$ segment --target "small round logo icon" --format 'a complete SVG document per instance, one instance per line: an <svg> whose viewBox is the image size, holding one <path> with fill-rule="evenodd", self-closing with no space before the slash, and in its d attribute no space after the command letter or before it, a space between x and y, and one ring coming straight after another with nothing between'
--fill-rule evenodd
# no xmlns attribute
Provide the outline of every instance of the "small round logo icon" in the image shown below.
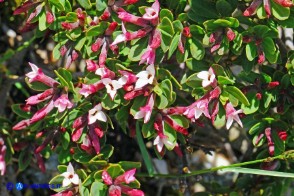
<svg viewBox="0 0 294 196"><path fill-rule="evenodd" d="M17 182L19 183L15 183L17 184L15 185L17 190L19 190L19 191L23 189L24 187L24 186L21 182Z"/></svg>
<svg viewBox="0 0 294 196"><path fill-rule="evenodd" d="M10 182L9 181L6 185L7 190L12 190L14 186L14 184Z"/></svg>

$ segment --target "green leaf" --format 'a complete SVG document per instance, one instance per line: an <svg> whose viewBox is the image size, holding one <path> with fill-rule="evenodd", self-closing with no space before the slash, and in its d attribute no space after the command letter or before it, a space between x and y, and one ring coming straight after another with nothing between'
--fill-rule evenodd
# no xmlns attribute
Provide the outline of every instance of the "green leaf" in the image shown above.
<svg viewBox="0 0 294 196"><path fill-rule="evenodd" d="M98 10L100 12L104 11L106 9L108 5L107 4L108 1L106 0L96 0L96 10Z"/></svg>
<svg viewBox="0 0 294 196"><path fill-rule="evenodd" d="M230 16L232 14L233 10L232 6L225 0L218 0L216 3L216 8L219 13L224 16Z"/></svg>
<svg viewBox="0 0 294 196"><path fill-rule="evenodd" d="M92 158L92 155L89 155L88 153L80 151L81 152L77 152L73 155L73 159L76 161L80 163L84 163L85 164L89 162Z"/></svg>
<svg viewBox="0 0 294 196"><path fill-rule="evenodd" d="M180 35L178 34L173 37L175 38L173 38L171 43L170 46L168 53L168 59L170 59L170 58L174 52L174 50L175 52L177 48L179 43L180 37Z"/></svg>
<svg viewBox="0 0 294 196"><path fill-rule="evenodd" d="M249 106L250 103L249 102L245 95L236 87L234 86L227 86L226 88L225 86L225 91L226 91L233 96L243 103L244 105Z"/></svg>
<svg viewBox="0 0 294 196"><path fill-rule="evenodd" d="M62 134L62 138L61 143L64 150L68 149L69 144L70 140L70 136L68 132L66 132Z"/></svg>
<svg viewBox="0 0 294 196"><path fill-rule="evenodd" d="M154 169L152 161L146 148L146 146L143 140L142 135L140 130L140 126L138 120L136 123L136 134L137 140L142 156L148 172L149 176L152 176L154 173Z"/></svg>
<svg viewBox="0 0 294 196"><path fill-rule="evenodd" d="M219 76L217 77L218 79L217 80L219 84L226 85L227 84L231 84L231 85L235 83L234 80L232 80L229 78L225 76Z"/></svg>
<svg viewBox="0 0 294 196"><path fill-rule="evenodd" d="M114 100L111 100L110 96L107 94L105 94L101 101L102 107L106 109L106 110L110 110L115 108L119 106L121 102L121 99L119 94L117 93L115 97L114 96Z"/></svg>
<svg viewBox="0 0 294 196"><path fill-rule="evenodd" d="M107 171L112 178L115 178L120 175L124 173L123 169L122 168L119 164L110 164L108 168L107 167Z"/></svg>
<svg viewBox="0 0 294 196"><path fill-rule="evenodd" d="M180 20L176 20L172 22L175 32L180 33L183 31L183 26Z"/></svg>
<svg viewBox="0 0 294 196"><path fill-rule="evenodd" d="M224 108L222 104L220 102L219 105L219 112L218 112L214 122L213 125L218 128L223 127L225 125L226 121L226 113Z"/></svg>
<svg viewBox="0 0 294 196"><path fill-rule="evenodd" d="M190 6L191 8L188 13L188 17L192 20L198 23L201 23L208 19L217 18L219 17L215 8L215 2L209 1L197 0L194 0L190 1Z"/></svg>
<svg viewBox="0 0 294 196"><path fill-rule="evenodd" d="M194 59L199 60L203 59L204 55L205 55L205 51L202 45L198 40L194 39L189 39L188 41L190 46L190 50L191 54Z"/></svg>
<svg viewBox="0 0 294 196"><path fill-rule="evenodd" d="M171 21L168 17L164 17L161 22L159 26L159 30L160 28L162 38L161 47L163 51L164 52L165 52L169 49L170 45L171 42L174 34L174 31L173 26Z"/></svg>
<svg viewBox="0 0 294 196"><path fill-rule="evenodd" d="M117 163L120 165L121 165L121 167L126 171L134 168L138 168L137 169L141 167L141 162L137 162L125 161L121 161Z"/></svg>
<svg viewBox="0 0 294 196"><path fill-rule="evenodd" d="M168 141L173 142L171 143L175 143L177 139L177 134L175 130L166 123L164 123L164 131L163 129L164 135L166 135L168 137ZM168 150L172 150L173 148L168 147L170 146L165 145L165 146Z"/></svg>
<svg viewBox="0 0 294 196"><path fill-rule="evenodd" d="M104 183L95 181L91 186L90 193L90 195L95 196L102 195L106 195L106 185Z"/></svg>
<svg viewBox="0 0 294 196"><path fill-rule="evenodd" d="M65 9L65 1L63 0L49 0L50 4L55 6L55 7L61 11L64 11Z"/></svg>
<svg viewBox="0 0 294 196"><path fill-rule="evenodd" d="M29 87L30 88L36 91L44 91L50 88L50 87L40 82L31 82L31 84L28 80L28 78L25 78L25 80L27 84Z"/></svg>
<svg viewBox="0 0 294 196"><path fill-rule="evenodd" d="M186 65L189 69L193 71L198 72L205 70L208 70L209 68L209 67L208 63L203 60L201 61L196 60L193 58L189 58L188 60L187 58Z"/></svg>
<svg viewBox="0 0 294 196"><path fill-rule="evenodd" d="M285 20L289 18L290 14L290 8L286 7L284 7L280 5L277 3L273 3L271 4L273 16L277 18L279 20Z"/></svg>
<svg viewBox="0 0 294 196"><path fill-rule="evenodd" d="M277 156L283 153L284 153L285 149L285 142L281 140L276 131L272 131L272 136L274 144L274 156Z"/></svg>
<svg viewBox="0 0 294 196"><path fill-rule="evenodd" d="M249 42L251 43L246 44L246 56L249 61L253 61L257 55L257 47L254 42Z"/></svg>
<svg viewBox="0 0 294 196"><path fill-rule="evenodd" d="M286 178L294 178L294 174L292 173L281 172L265 170L257 169L244 168L238 167L230 167L222 169L221 170L221 171L226 172L245 173L248 174L252 174L261 175L270 176Z"/></svg>
<svg viewBox="0 0 294 196"><path fill-rule="evenodd" d="M147 48L148 43L148 39L149 38L145 37L140 39L136 42L136 44L131 47L128 57L131 61L139 61L141 60L141 56L144 54Z"/></svg>
<svg viewBox="0 0 294 196"><path fill-rule="evenodd" d="M91 9L92 7L90 0L77 0L78 2L83 8L87 9Z"/></svg>
<svg viewBox="0 0 294 196"><path fill-rule="evenodd" d="M256 97L256 93L248 93L247 96L248 99L250 104L249 106L244 106L246 105L242 104L241 107L243 111L246 115L256 113L254 112L258 111L260 103L260 99L259 101Z"/></svg>
<svg viewBox="0 0 294 196"><path fill-rule="evenodd" d="M257 123L250 128L249 130L249 134L252 135L257 134L261 132L263 132L266 127L264 126L266 126L264 122L259 122Z"/></svg>
<svg viewBox="0 0 294 196"><path fill-rule="evenodd" d="M152 137L155 133L155 130L153 125L154 123L155 118L150 118L149 122L143 124L142 129L142 133L144 138L148 138Z"/></svg>
<svg viewBox="0 0 294 196"><path fill-rule="evenodd" d="M108 144L104 145L101 149L100 154L104 155L101 157L104 159L108 159L112 156L114 148L112 145Z"/></svg>
<svg viewBox="0 0 294 196"><path fill-rule="evenodd" d="M23 150L25 151L21 151L19 156L18 161L19 170L22 171L24 170L30 165L32 157L32 153L27 150Z"/></svg>
<svg viewBox="0 0 294 196"><path fill-rule="evenodd" d="M171 21L173 21L174 20L173 15L171 11L167 9L161 9L160 14L160 18L162 21L164 17L166 17Z"/></svg>
<svg viewBox="0 0 294 196"><path fill-rule="evenodd" d="M61 185L59 188L54 188L53 190L57 192L67 189L67 187L62 187L62 181L63 183L64 177L60 175L58 175L54 177L50 180L49 184L60 185ZM51 186L50 188L52 189Z"/></svg>
<svg viewBox="0 0 294 196"><path fill-rule="evenodd" d="M214 64L210 66L212 67L214 71L217 76L226 76L226 74L223 67L221 65L217 64Z"/></svg>
<svg viewBox="0 0 294 196"><path fill-rule="evenodd" d="M39 15L38 14L39 19L38 26L40 31L43 31L47 29L49 25L48 24L46 18L46 13L43 9Z"/></svg>
<svg viewBox="0 0 294 196"><path fill-rule="evenodd" d="M107 22L100 22L98 25L89 27L86 31L86 36L99 36L103 34L108 27L108 26Z"/></svg>
<svg viewBox="0 0 294 196"><path fill-rule="evenodd" d="M24 118L27 119L31 118L32 116L32 114L28 112L23 111L21 108L21 105L23 104L13 104L11 107L12 111L19 116Z"/></svg>

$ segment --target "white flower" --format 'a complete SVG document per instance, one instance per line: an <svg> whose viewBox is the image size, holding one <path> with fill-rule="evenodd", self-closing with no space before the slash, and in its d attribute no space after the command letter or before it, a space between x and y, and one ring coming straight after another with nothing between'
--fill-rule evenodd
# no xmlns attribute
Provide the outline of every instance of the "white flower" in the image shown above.
<svg viewBox="0 0 294 196"><path fill-rule="evenodd" d="M113 100L116 94L118 89L122 88L122 84L120 82L116 80L112 80L108 78L105 78L101 80L105 86L107 90L107 92L110 96L112 100Z"/></svg>
<svg viewBox="0 0 294 196"><path fill-rule="evenodd" d="M138 80L136 82L135 86L135 90L139 89L143 87L148 84L152 84L155 76L155 69L153 64L151 65L149 65L146 69L146 71L142 71L137 74Z"/></svg>
<svg viewBox="0 0 294 196"><path fill-rule="evenodd" d="M153 143L153 145L156 145L157 151L160 153L162 151L164 144L166 147L166 148L170 149L170 150L174 148L177 144L176 142L174 143L168 140L167 136L160 136L158 135L155 139Z"/></svg>
<svg viewBox="0 0 294 196"><path fill-rule="evenodd" d="M204 88L210 86L210 85L214 86L216 83L216 77L214 73L212 68L211 68L207 71L202 71L197 74L197 77L201 79L202 79L202 85Z"/></svg>
<svg viewBox="0 0 294 196"><path fill-rule="evenodd" d="M67 171L61 174L64 178L63 183L62 181L62 186L64 187L68 186L72 183L76 185L80 184L79 183L79 176L76 174L75 174L73 166L72 166L70 162L69 165L67 167Z"/></svg>
<svg viewBox="0 0 294 196"><path fill-rule="evenodd" d="M105 114L104 113L103 111L102 113L102 108L101 104L97 104L95 107L90 110L89 111L88 120L88 124L93 124L97 120L105 122L107 121L107 118Z"/></svg>

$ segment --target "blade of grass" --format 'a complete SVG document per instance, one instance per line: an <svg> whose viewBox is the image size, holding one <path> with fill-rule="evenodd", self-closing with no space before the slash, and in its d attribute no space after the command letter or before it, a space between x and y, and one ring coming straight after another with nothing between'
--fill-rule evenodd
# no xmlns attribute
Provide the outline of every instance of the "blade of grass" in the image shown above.
<svg viewBox="0 0 294 196"><path fill-rule="evenodd" d="M222 171L226 172L243 173L249 174L262 175L278 177L281 177L294 178L294 174L292 173L281 172L265 170L257 169L246 168L238 167L234 167L232 168L226 168L219 170Z"/></svg>
<svg viewBox="0 0 294 196"><path fill-rule="evenodd" d="M142 134L140 130L140 126L138 120L136 123L136 135L138 144L144 161L145 165L146 165L149 176L153 176L154 172L154 168L152 162L152 161L146 148L146 146L143 140Z"/></svg>

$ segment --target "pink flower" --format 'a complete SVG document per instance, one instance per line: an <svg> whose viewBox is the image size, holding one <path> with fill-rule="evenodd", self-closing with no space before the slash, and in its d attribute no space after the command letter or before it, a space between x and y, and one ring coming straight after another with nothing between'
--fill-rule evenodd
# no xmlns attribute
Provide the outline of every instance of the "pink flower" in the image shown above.
<svg viewBox="0 0 294 196"><path fill-rule="evenodd" d="M87 134L84 138L82 143L80 147L89 154L92 154L93 152L92 143L91 145L91 140L90 140L88 135Z"/></svg>
<svg viewBox="0 0 294 196"><path fill-rule="evenodd" d="M226 123L226 127L228 130L231 126L233 122L234 119L242 128L243 126L243 125L238 115L239 114L244 112L240 109L241 110L235 110L233 106L229 101L225 106L227 122Z"/></svg>
<svg viewBox="0 0 294 196"><path fill-rule="evenodd" d="M106 116L102 110L102 108L101 104L97 104L95 107L90 110L89 109L88 120L88 124L92 124L96 122L96 120L103 121L101 122L105 122L107 121L107 117Z"/></svg>
<svg viewBox="0 0 294 196"><path fill-rule="evenodd" d="M145 106L140 108L140 112L139 110L134 116L134 119L139 119L144 118L144 123L145 123L149 122L151 115L154 105L154 96L155 95L151 94L148 100L146 105Z"/></svg>
<svg viewBox="0 0 294 196"><path fill-rule="evenodd" d="M6 164L5 160L6 150L7 148L5 144L3 139L1 137L0 140L0 167L1 175L3 176L5 174L6 170Z"/></svg>
<svg viewBox="0 0 294 196"><path fill-rule="evenodd" d="M125 185L126 184L128 184L136 180L134 176L136 169L132 169L125 172L125 173L119 176L114 180L112 178L106 170L105 169L102 173L102 178L103 182L107 185L110 185L108 192L110 196L119 196L123 193L130 196L144 196L144 194L141 190L135 189L132 188Z"/></svg>
<svg viewBox="0 0 294 196"><path fill-rule="evenodd" d="M112 185L113 184L111 176L107 173L108 172L104 170L102 173L102 179L106 185Z"/></svg>
<svg viewBox="0 0 294 196"><path fill-rule="evenodd" d="M120 186L112 185L109 187L109 196L121 196L121 187Z"/></svg>
<svg viewBox="0 0 294 196"><path fill-rule="evenodd" d="M61 95L58 99L54 101L54 106L58 108L58 110L60 113L64 111L66 108L69 109L73 107L73 104L69 101L68 96L67 94L62 94L64 95Z"/></svg>
<svg viewBox="0 0 294 196"><path fill-rule="evenodd" d="M120 8L118 12L118 18L120 18L123 22L127 22L132 23L136 25L144 27L148 25L148 21L142 18L131 14L125 11L124 9Z"/></svg>
<svg viewBox="0 0 294 196"><path fill-rule="evenodd" d="M91 50L94 52L96 52L100 49L104 42L104 39L99 37L99 38L96 39L95 44L94 42L91 46Z"/></svg>
<svg viewBox="0 0 294 196"><path fill-rule="evenodd" d="M99 65L92 60L86 60L86 64L87 70L91 72L95 72L99 67Z"/></svg>
<svg viewBox="0 0 294 196"><path fill-rule="evenodd" d="M26 104L31 105L35 105L39 103L49 99L52 98L54 90L53 89L53 88L49 89L48 89L44 91L44 92L30 97L26 100Z"/></svg>
<svg viewBox="0 0 294 196"><path fill-rule="evenodd" d="M31 124L43 119L53 110L54 106L54 102L52 99L46 106L36 112L30 120L29 123Z"/></svg>
<svg viewBox="0 0 294 196"><path fill-rule="evenodd" d="M134 4L138 2L138 0L124 0L124 4L127 5L129 5Z"/></svg>
<svg viewBox="0 0 294 196"><path fill-rule="evenodd" d="M275 1L278 5L279 4L284 7L292 7L293 5L293 1L289 0L274 0L274 3Z"/></svg>
<svg viewBox="0 0 294 196"><path fill-rule="evenodd" d="M269 152L270 156L273 156L274 154L274 142L272 141L271 134L271 128L269 127L265 129L265 135L267 139L268 143Z"/></svg>
<svg viewBox="0 0 294 196"><path fill-rule="evenodd" d="M13 127L12 129L15 130L20 130L24 129L30 125L30 119L25 119L27 120L23 120L18 123L14 126Z"/></svg>
<svg viewBox="0 0 294 196"><path fill-rule="evenodd" d="M29 82L35 82L37 81L43 83L48 86L50 87L54 87L59 84L58 82L50 77L46 76L42 71L42 69L38 68L35 64L31 63L29 63L32 69L33 70L25 75L29 78Z"/></svg>
<svg viewBox="0 0 294 196"><path fill-rule="evenodd" d="M129 41L140 38L144 37L153 29L149 26L145 27L142 29L137 30L139 31L132 32L128 32L125 28L124 23L122 23L122 30L123 34L118 35L115 39L111 44L111 46L116 45L120 43L125 41Z"/></svg>
<svg viewBox="0 0 294 196"><path fill-rule="evenodd" d="M97 83L86 85L88 84L82 84L82 87L80 91L78 92L82 95L86 97L88 97L90 95L95 93L101 89L104 88L104 83L103 85L102 81L100 81L96 82Z"/></svg>
<svg viewBox="0 0 294 196"><path fill-rule="evenodd" d="M113 79L115 77L115 73L106 67L100 67L102 68L98 68L95 73L97 75L101 76L101 79L107 78L109 79Z"/></svg>
<svg viewBox="0 0 294 196"><path fill-rule="evenodd" d="M217 84L216 77L212 68L211 68L207 71L202 71L197 74L197 77L201 79L202 79L202 86L205 88L209 86L216 87Z"/></svg>
<svg viewBox="0 0 294 196"><path fill-rule="evenodd" d="M120 184L124 183L128 184L136 180L134 176L136 171L136 169L132 169L125 172L125 173L119 176L115 179L114 184Z"/></svg>
<svg viewBox="0 0 294 196"><path fill-rule="evenodd" d="M160 5L158 0L154 0L156 1L151 5L153 6L145 8L145 13L142 18L143 18L152 22L152 24L156 25L158 23L158 19L159 15Z"/></svg>
<svg viewBox="0 0 294 196"><path fill-rule="evenodd" d="M97 155L98 153L99 155L101 147L100 144L99 137L100 139L103 135L103 132L99 129L102 129L97 125L99 124L96 123L89 125L89 138L94 149L95 149ZM102 132L102 134L100 133L97 134L98 130L100 132Z"/></svg>
<svg viewBox="0 0 294 196"><path fill-rule="evenodd" d="M244 11L243 15L246 16L251 16L255 14L258 7L261 5L262 1L263 0L253 0L249 7Z"/></svg>

